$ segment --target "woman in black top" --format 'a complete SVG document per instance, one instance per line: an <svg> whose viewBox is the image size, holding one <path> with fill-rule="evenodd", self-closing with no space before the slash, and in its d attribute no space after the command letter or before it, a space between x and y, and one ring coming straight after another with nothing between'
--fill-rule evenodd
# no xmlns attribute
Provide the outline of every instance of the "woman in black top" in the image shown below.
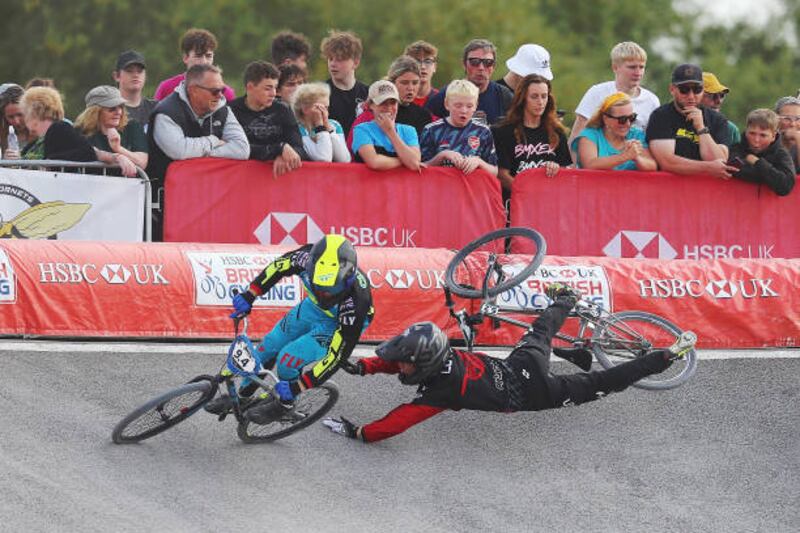
<svg viewBox="0 0 800 533"><path fill-rule="evenodd" d="M537 74L531 74L522 79L516 90L510 107L504 120L493 129L494 140L498 158L498 178L500 179L505 197L509 194L516 175L531 168L545 167L547 177L554 177L561 166L568 166L572 164L567 142L566 130L559 120L556 113L556 104L550 81Z"/></svg>
<svg viewBox="0 0 800 533"><path fill-rule="evenodd" d="M63 106L60 95L55 89L47 87L34 87L25 91L20 103L24 115L26 126L32 134L44 139L44 159L91 162L97 160L95 152L88 140L75 130L72 125L63 120L64 116Z"/></svg>

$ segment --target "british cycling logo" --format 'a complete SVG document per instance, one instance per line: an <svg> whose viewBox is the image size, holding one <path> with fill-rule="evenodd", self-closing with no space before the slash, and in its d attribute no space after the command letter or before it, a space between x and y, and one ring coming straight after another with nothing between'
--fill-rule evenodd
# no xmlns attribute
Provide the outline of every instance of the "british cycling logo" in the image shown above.
<svg viewBox="0 0 800 533"><path fill-rule="evenodd" d="M709 296L715 299L731 299L739 296L744 299L780 297L780 294L772 286L774 279L751 278L740 280L712 279L693 279L687 280L675 278L655 279L638 280L640 296L644 298L698 298Z"/></svg>
<svg viewBox="0 0 800 533"><path fill-rule="evenodd" d="M254 234L261 244L270 245L299 245L316 242L324 236L325 232L308 213L270 212L254 230ZM415 239L417 231L402 227L338 226L330 226L328 233L343 235L355 245L360 246L391 247L416 247Z"/></svg>
<svg viewBox="0 0 800 533"><path fill-rule="evenodd" d="M14 303L16 300L16 279L13 266L6 253L1 247L0 249L0 303Z"/></svg>
<svg viewBox="0 0 800 533"><path fill-rule="evenodd" d="M0 238L17 239L55 239L58 233L76 226L91 207L89 203L68 203L61 201L42 202L34 195L28 191L18 186L6 183L0 185L0 195L7 196L10 200L2 201L0 215Z"/></svg>

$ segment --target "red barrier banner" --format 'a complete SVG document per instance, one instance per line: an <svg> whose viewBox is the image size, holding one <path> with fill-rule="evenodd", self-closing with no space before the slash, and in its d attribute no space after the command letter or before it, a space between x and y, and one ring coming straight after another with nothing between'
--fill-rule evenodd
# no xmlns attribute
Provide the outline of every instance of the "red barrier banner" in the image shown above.
<svg viewBox="0 0 800 533"><path fill-rule="evenodd" d="M800 258L800 193L779 197L767 188L734 179L724 180L703 175L681 176L662 172L561 170L555 178L546 178L542 169L523 172L514 181L511 205L511 224L535 228L543 234L548 243L548 253L561 256L605 256L618 258L701 259ZM521 253L531 253L524 247L515 246L514 251Z"/></svg>
<svg viewBox="0 0 800 533"><path fill-rule="evenodd" d="M234 288L242 289L274 257L290 248L245 245L98 243L81 241L0 241L0 335L133 338L230 338L230 300ZM800 346L800 260L760 260L676 261L548 257L536 273L518 288L499 297L499 303L526 309L546 307L543 289L555 280L576 286L585 296L612 311L639 310L658 314L684 328L697 331L701 348ZM432 319L456 339L458 331L443 302L444 270L454 253L443 249L385 249L359 248L359 264L372 285L376 318L363 337L367 341L383 340L399 333L410 323ZM255 303L251 328L254 337L267 331L305 295L298 279L285 279ZM493 329L488 322L480 327L479 343L513 345L523 333L517 328ZM476 303L460 300L456 304L474 312Z"/></svg>
<svg viewBox="0 0 800 533"><path fill-rule="evenodd" d="M363 164L333 164L305 162L301 168L278 178L273 178L271 163L255 161L235 161L210 158L183 161L170 164L166 182L165 240L175 242L259 243L269 245L313 243L326 233L343 234L356 245L383 247L443 247L456 248L484 233L502 226L505 218L497 179L484 171L476 171L467 176L454 169L438 167L425 169L420 175L405 169L380 172L370 170Z"/></svg>

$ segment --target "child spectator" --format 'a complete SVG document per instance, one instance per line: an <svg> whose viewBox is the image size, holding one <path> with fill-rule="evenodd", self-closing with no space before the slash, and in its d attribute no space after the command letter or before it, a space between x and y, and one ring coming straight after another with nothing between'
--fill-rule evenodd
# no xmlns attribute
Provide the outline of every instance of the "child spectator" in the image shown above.
<svg viewBox="0 0 800 533"><path fill-rule="evenodd" d="M394 60L389 69L387 79L394 84L398 91L400 98L396 120L399 124L407 124L414 127L419 138L424 127L432 122L432 115L429 111L413 103L417 93L420 80L420 70L419 63L409 56L401 56ZM357 125L374 119L372 112L367 108L354 120L353 127ZM352 147L353 131L352 128L347 138L348 148Z"/></svg>
<svg viewBox="0 0 800 533"><path fill-rule="evenodd" d="M182 52L182 60L187 70L195 65L202 64L213 65L215 52L218 45L216 37L208 30L192 28L183 35L180 42L180 48ZM158 86L154 96L155 100L162 100L173 93L186 76L185 72L161 82ZM235 97L234 91L226 85L223 94L228 102L232 101Z"/></svg>
<svg viewBox="0 0 800 533"><path fill-rule="evenodd" d="M386 80L379 80L369 87L367 105L376 118L372 121L360 124L354 128L353 151L356 156L356 161L366 163L369 168L376 170L387 170L404 166L415 171L420 171L421 167L418 137L414 128L408 125L396 123L399 95L394 84Z"/></svg>
<svg viewBox="0 0 800 533"><path fill-rule="evenodd" d="M310 160L328 162L342 162L347 163L351 161L350 153L347 147L342 127L338 121L329 118L328 112L330 93L330 87L324 83L310 83L301 85L295 92L292 106L298 121L304 148Z"/></svg>
<svg viewBox="0 0 800 533"><path fill-rule="evenodd" d="M230 107L244 131L250 144L250 159L265 160L274 160L273 172L276 177L301 167L301 159L307 158L304 150L296 119L288 105L275 99L279 73L275 66L264 61L254 61L247 65L244 74L245 95L230 102Z"/></svg>
<svg viewBox="0 0 800 533"><path fill-rule="evenodd" d="M413 103L424 108L429 98L439 92L432 84L432 79L437 69L438 53L438 49L433 45L427 42L419 40L409 45L405 48L404 55L410 56L418 61L420 65L420 82L417 95Z"/></svg>
<svg viewBox="0 0 800 533"><path fill-rule="evenodd" d="M741 142L732 147L729 165L741 167L738 171L733 173L733 177L746 181L766 185L780 196L789 195L795 183L796 168L791 156L782 145L778 137L779 118L774 112L768 109L757 109L747 114L745 133Z"/></svg>
<svg viewBox="0 0 800 533"><path fill-rule="evenodd" d="M306 70L311 51L311 45L308 39L305 35L288 31L282 31L274 36L271 45L271 54L273 64L279 68L285 65L297 65L301 70Z"/></svg>
<svg viewBox="0 0 800 533"><path fill-rule="evenodd" d="M466 80L454 80L449 84L444 104L449 114L446 118L440 119L425 127L420 143L422 159L426 165L437 166L454 166L467 175L478 168L482 168L496 177L497 174L497 158L491 131L488 126L472 121L478 103L479 89L474 84Z"/></svg>
<svg viewBox="0 0 800 533"><path fill-rule="evenodd" d="M322 55L326 58L330 77L327 81L331 89L330 104L330 117L336 120L341 124L345 134L349 132L356 117L363 110L363 106L368 96L369 87L356 79L355 72L359 65L363 49L361 41L354 33L331 31L321 44Z"/></svg>
<svg viewBox="0 0 800 533"><path fill-rule="evenodd" d="M289 105L291 104L293 95L298 86L307 82L307 72L302 68L295 64L286 64L278 67L279 72L279 76L277 88L277 98Z"/></svg>
<svg viewBox="0 0 800 533"><path fill-rule="evenodd" d="M573 142L572 149L577 155L577 164L578 168L625 170L636 170L655 171L657 166L648 149L644 131L633 125L637 117L630 97L626 93L618 92L607 97L586 124L586 126Z"/></svg>
<svg viewBox="0 0 800 533"><path fill-rule="evenodd" d="M134 120L143 126L148 125L150 114L157 104L157 100L144 97L143 92L146 81L146 68L144 56L135 50L129 50L120 54L117 60L116 67L112 74L114 81L118 84L119 90L125 100L126 111L129 119Z"/></svg>
<svg viewBox="0 0 800 533"><path fill-rule="evenodd" d="M146 168L148 160L148 145L143 126L135 121L129 121L125 106L126 102L117 88L110 86L100 86L92 89L85 95L86 109L75 119L75 126L88 140L95 150L98 160L108 164L118 164L124 177L135 177L137 173L136 167Z"/></svg>

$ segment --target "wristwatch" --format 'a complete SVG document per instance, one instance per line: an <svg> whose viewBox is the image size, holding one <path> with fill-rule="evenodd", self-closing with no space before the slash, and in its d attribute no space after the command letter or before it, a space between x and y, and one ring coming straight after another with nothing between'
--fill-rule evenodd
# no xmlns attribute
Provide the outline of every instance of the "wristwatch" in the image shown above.
<svg viewBox="0 0 800 533"><path fill-rule="evenodd" d="M704 127L698 131L697 134L697 135L710 134L710 131L708 127Z"/></svg>
<svg viewBox="0 0 800 533"><path fill-rule="evenodd" d="M324 125L319 125L314 128L314 133L317 134L327 131L328 131L325 127Z"/></svg>

